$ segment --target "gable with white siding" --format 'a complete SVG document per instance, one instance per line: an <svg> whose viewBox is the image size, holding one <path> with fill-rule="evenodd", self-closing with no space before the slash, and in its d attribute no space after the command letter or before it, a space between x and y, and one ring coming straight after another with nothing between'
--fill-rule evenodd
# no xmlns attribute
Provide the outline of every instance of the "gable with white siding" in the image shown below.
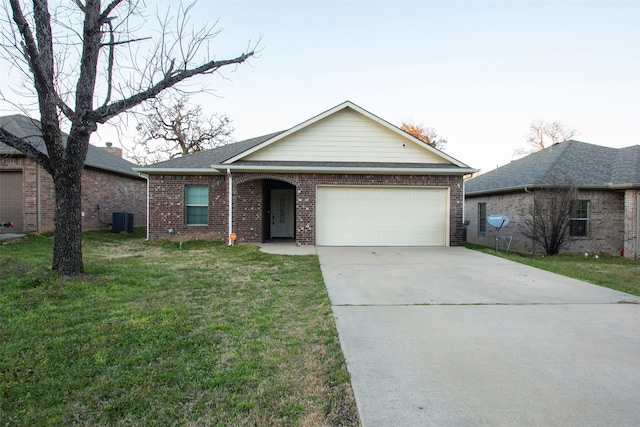
<svg viewBox="0 0 640 427"><path fill-rule="evenodd" d="M453 164L450 160L425 144L408 135L398 129L366 115L348 106L310 123L305 123L279 139L246 155L242 156L242 160L255 161L337 162L419 163L424 164Z"/></svg>

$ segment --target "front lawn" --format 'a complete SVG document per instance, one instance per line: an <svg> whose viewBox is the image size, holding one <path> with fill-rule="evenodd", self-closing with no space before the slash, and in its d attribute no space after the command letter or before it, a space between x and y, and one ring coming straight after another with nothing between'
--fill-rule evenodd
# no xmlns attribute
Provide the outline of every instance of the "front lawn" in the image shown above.
<svg viewBox="0 0 640 427"><path fill-rule="evenodd" d="M348 375L317 256L282 256L263 254L254 246L233 246L208 242L144 242L143 229L131 235L96 232L85 233L83 244L87 276L81 279L63 279L50 272L52 237L30 235L23 241L0 245L0 418L2 426L77 425L235 425L281 426L360 425Z"/></svg>
<svg viewBox="0 0 640 427"><path fill-rule="evenodd" d="M491 248L465 243L466 247L546 270L606 287L638 296L640 296L640 261L605 255L598 256L590 255L586 257L582 254L562 254L554 256L526 255L521 255L513 253L497 252Z"/></svg>

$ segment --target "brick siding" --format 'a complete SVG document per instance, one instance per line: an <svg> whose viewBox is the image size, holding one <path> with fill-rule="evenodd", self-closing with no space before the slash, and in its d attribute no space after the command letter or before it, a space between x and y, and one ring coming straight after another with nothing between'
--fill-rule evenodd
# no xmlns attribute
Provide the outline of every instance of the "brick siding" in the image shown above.
<svg viewBox="0 0 640 427"><path fill-rule="evenodd" d="M297 243L301 245L315 245L315 221L316 189L317 185L369 185L392 186L434 186L450 188L450 245L454 246L462 244L462 176L373 175L273 173L237 173L232 176L233 186L233 230L237 235L237 242L261 242L264 238L265 204L264 184L265 180L281 181L295 187L296 201L296 210L295 233ZM226 240L228 232L228 181L225 175L211 176L153 175L150 178L150 238L175 240L200 239ZM185 224L184 211L185 185L209 185L209 224L205 226L189 226Z"/></svg>
<svg viewBox="0 0 640 427"><path fill-rule="evenodd" d="M589 201L588 236L584 237L572 238L561 252L569 252L619 255L625 244L625 215L625 196L623 192L605 191L579 191L578 198ZM487 216L493 214L503 214L510 218L509 225L500 230L500 236L512 236L511 251L525 253L543 253L542 248L537 246L534 249L532 242L521 234L523 219L531 214L533 207L533 193L520 192L508 194L479 197L466 197L465 216L470 223L466 230L467 242L495 247L496 229L487 223L485 236L480 236L478 232L478 203L486 203L487 211ZM630 211L627 216L632 217ZM633 222L630 218L627 222Z"/></svg>
<svg viewBox="0 0 640 427"><path fill-rule="evenodd" d="M106 173L96 169L84 168L82 179L82 210L85 214L82 224L83 230L102 229L110 229L114 212L129 212L134 214L134 226L146 226L146 180L137 179L126 176ZM101 209L96 209L99 203Z"/></svg>
<svg viewBox="0 0 640 427"><path fill-rule="evenodd" d="M509 224L500 230L500 237L512 236L510 250L522 253L532 253L532 242L521 235L519 226L527 215L532 211L533 205L533 198L531 194L522 192L488 197L479 197L467 198L465 202L465 219L470 222L466 230L466 240L471 243L492 247L496 246L496 228L486 223L486 231L484 235L480 235L478 229L478 205L481 203L486 203L486 215L499 214L506 215L509 219ZM499 247L507 242L498 242Z"/></svg>
<svg viewBox="0 0 640 427"><path fill-rule="evenodd" d="M142 226L146 224L146 180L108 173L95 169L85 168L82 177L82 212L86 213L82 220L82 230L110 229L113 212L134 212L134 226ZM54 215L55 205L53 181L50 175L34 162L23 156L13 156L0 159L0 174L3 170L12 171L21 171L23 178L23 205L24 227L22 232L41 232L52 231L54 227ZM96 208L100 203L100 210Z"/></svg>
<svg viewBox="0 0 640 427"><path fill-rule="evenodd" d="M151 239L186 240L226 240L227 231L228 201L228 189L225 176L206 175L202 176L161 175L150 175L150 185L149 206L150 218L149 235ZM186 225L185 191L186 185L205 185L209 187L209 212L207 225Z"/></svg>
<svg viewBox="0 0 640 427"><path fill-rule="evenodd" d="M640 190L636 189L630 189L625 191L624 210L625 235L624 240L624 251L625 257L633 259L640 259L640 249L638 240L640 231Z"/></svg>

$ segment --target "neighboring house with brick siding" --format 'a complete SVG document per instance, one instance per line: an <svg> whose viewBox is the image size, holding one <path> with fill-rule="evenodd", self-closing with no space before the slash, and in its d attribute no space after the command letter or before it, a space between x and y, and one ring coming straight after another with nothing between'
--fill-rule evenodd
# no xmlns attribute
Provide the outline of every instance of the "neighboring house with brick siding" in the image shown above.
<svg viewBox="0 0 640 427"><path fill-rule="evenodd" d="M82 230L110 229L114 212L133 212L134 225L146 225L146 181L133 170L134 164L122 158L122 150L111 147L99 148L90 144L81 181L82 191ZM20 152L0 142L0 221L9 221L14 224L13 233L53 231L54 226L53 218L55 206L53 180L44 169ZM45 153L46 148L41 136L40 123L24 115L0 116L0 126L18 137L27 138Z"/></svg>
<svg viewBox="0 0 640 427"><path fill-rule="evenodd" d="M239 242L261 242L273 239L293 239L298 245L393 246L453 246L462 244L462 198L463 176L476 171L465 164L426 144L358 106L347 101L287 130L135 169L149 178L149 239L206 239L228 241L233 233Z"/></svg>
<svg viewBox="0 0 640 427"><path fill-rule="evenodd" d="M623 148L611 148L570 140L549 147L465 182L465 217L469 222L466 233L468 242L490 246L495 246L496 229L487 223L486 217L493 214L506 215L511 222L500 231L500 236L512 236L511 250L523 253L539 253L544 251L522 235L523 219L533 213L534 193L570 180L578 188L578 201L573 210L571 221L571 237L562 252L584 252L596 254L604 253L638 259L638 232L640 228L640 145Z"/></svg>

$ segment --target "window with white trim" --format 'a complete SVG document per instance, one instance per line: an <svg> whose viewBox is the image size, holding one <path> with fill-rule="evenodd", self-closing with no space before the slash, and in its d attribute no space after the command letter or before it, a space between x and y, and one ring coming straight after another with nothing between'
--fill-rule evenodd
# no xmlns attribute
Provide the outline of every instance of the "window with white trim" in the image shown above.
<svg viewBox="0 0 640 427"><path fill-rule="evenodd" d="M588 236L588 200L578 200L573 203L571 208L570 231L570 235L578 237L583 236Z"/></svg>
<svg viewBox="0 0 640 427"><path fill-rule="evenodd" d="M186 186L185 190L186 196L186 225L208 225L208 207L209 203L208 194L209 190L208 186L192 186Z"/></svg>

